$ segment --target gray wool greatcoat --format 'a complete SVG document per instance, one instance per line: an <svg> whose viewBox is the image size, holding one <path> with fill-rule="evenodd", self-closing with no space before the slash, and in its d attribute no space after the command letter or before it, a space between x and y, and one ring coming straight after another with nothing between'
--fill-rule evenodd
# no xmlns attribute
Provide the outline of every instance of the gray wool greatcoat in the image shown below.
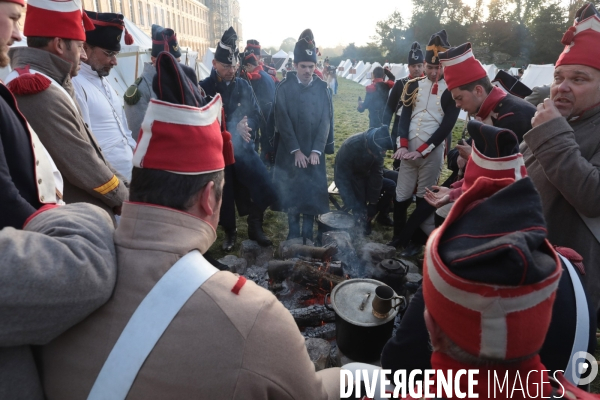
<svg viewBox="0 0 600 400"><path fill-rule="evenodd" d="M576 120L570 122L561 117L553 119L534 128L525 134L521 149L527 170L541 196L544 215L547 223L549 241L554 245L572 248L582 256L586 272L584 277L590 304L597 309L600 302L600 244L580 217L579 213L591 218L600 219L600 105L586 111Z"/></svg>
<svg viewBox="0 0 600 400"><path fill-rule="evenodd" d="M318 215L329 211L325 154L325 149L332 119L332 109L331 96L326 83L314 74L312 83L306 86L299 83L296 72L289 72L276 89L274 111L276 132L278 132L278 144L273 179L284 211L297 214ZM295 155L291 152L299 148L307 158L314 149L320 152L320 163L316 165L309 164L306 169L294 166Z"/></svg>

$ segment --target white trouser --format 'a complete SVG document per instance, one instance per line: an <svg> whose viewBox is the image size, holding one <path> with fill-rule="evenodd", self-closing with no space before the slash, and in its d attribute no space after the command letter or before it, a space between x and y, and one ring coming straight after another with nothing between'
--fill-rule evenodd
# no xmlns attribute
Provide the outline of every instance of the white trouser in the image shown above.
<svg viewBox="0 0 600 400"><path fill-rule="evenodd" d="M425 189L437 184L443 166L445 142L442 142L442 144L434 149L426 158L421 158L414 160L401 160L396 189L396 200L400 202L411 198L414 192L415 186L417 187L417 196L422 198L425 194Z"/></svg>

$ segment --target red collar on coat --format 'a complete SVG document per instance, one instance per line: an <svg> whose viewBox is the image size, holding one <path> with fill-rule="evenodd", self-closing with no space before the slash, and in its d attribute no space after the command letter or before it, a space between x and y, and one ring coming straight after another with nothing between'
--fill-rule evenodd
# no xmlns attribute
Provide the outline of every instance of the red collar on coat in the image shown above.
<svg viewBox="0 0 600 400"><path fill-rule="evenodd" d="M507 96L507 93L497 87L495 85L486 98L483 102L476 116L481 118L482 120L486 119L489 114L495 109L499 102Z"/></svg>
<svg viewBox="0 0 600 400"><path fill-rule="evenodd" d="M254 72L247 72L247 75L250 80L256 80L261 79L260 71L263 71L262 65L258 65L253 71Z"/></svg>

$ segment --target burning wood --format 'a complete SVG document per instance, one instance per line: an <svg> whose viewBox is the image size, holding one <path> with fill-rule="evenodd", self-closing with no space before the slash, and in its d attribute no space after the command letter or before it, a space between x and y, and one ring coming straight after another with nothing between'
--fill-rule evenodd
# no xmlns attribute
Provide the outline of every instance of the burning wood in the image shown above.
<svg viewBox="0 0 600 400"><path fill-rule="evenodd" d="M322 305L312 305L308 307L295 309L290 311L293 317L299 327L315 326L319 326L323 325L323 322L335 322L335 312L329 310Z"/></svg>
<svg viewBox="0 0 600 400"><path fill-rule="evenodd" d="M337 285L346 279L329 273L325 264L316 269L310 262L302 261L271 261L268 265L269 278L274 281L280 281L287 278L296 283L308 288L314 292L328 293Z"/></svg>

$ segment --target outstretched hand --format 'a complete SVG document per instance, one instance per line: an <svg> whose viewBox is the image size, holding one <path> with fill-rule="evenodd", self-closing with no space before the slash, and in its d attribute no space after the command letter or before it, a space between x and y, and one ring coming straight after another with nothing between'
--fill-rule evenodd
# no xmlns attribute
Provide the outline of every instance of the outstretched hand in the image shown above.
<svg viewBox="0 0 600 400"><path fill-rule="evenodd" d="M248 126L248 120L247 116L243 116L245 117L237 124L237 130L240 135L244 141L249 142L250 142L251 138L250 131L253 129Z"/></svg>
<svg viewBox="0 0 600 400"><path fill-rule="evenodd" d="M432 186L432 190L437 190L437 192L433 192L433 191L427 188L425 190L425 194L424 198L430 205L434 207L439 208L451 202L449 196L451 189L444 187L436 186Z"/></svg>

